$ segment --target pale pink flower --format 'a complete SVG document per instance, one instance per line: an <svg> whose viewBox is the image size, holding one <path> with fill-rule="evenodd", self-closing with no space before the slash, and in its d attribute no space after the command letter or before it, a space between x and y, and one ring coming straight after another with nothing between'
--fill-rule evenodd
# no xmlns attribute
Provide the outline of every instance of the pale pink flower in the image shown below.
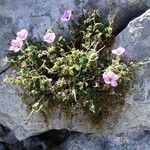
<svg viewBox="0 0 150 150"><path fill-rule="evenodd" d="M17 38L18 39L13 39L11 42L10 50L16 52L17 52L21 49L23 45L23 41L21 39Z"/></svg>
<svg viewBox="0 0 150 150"><path fill-rule="evenodd" d="M126 50L122 47L119 47L119 48L112 50L112 53L117 55L118 56L122 55L125 51Z"/></svg>
<svg viewBox="0 0 150 150"><path fill-rule="evenodd" d="M17 33L17 38L21 39L23 41L24 39L25 41L28 35L28 31L25 29L23 29Z"/></svg>
<svg viewBox="0 0 150 150"><path fill-rule="evenodd" d="M71 17L72 13L73 12L69 10L65 10L64 13L61 18L61 21L69 21Z"/></svg>
<svg viewBox="0 0 150 150"><path fill-rule="evenodd" d="M43 37L44 41L50 44L51 43L54 41L56 36L55 37L55 33L45 33L47 34Z"/></svg>
<svg viewBox="0 0 150 150"><path fill-rule="evenodd" d="M108 72L104 72L103 75L104 82L107 84L109 84L114 87L116 87L118 84L117 85L118 75L111 71Z"/></svg>

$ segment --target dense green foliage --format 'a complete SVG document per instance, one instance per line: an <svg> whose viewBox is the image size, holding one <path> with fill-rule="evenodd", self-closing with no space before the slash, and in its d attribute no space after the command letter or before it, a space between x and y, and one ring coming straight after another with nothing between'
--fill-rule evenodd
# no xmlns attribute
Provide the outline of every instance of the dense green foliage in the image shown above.
<svg viewBox="0 0 150 150"><path fill-rule="evenodd" d="M75 111L76 109L80 108L98 115L101 111L107 107L107 103L118 99L122 99L126 92L125 88L129 83L132 74L131 69L131 64L126 64L121 61L119 57L113 56L112 58L111 47L113 42L112 29L108 23L104 23L99 15L98 11L88 12L84 11L82 16L80 16L78 20L74 21L72 19L68 27L68 32L67 36L57 35L54 43L49 45L39 42L35 43L31 42L25 43L21 51L17 53L11 53L10 56L11 60L14 65L14 68L19 72L15 78L9 78L10 81L16 84L21 85L27 89L30 93L34 100L33 109L36 111L43 111L51 109L51 107L55 107L60 106L65 109L68 108ZM119 76L117 88L110 85L104 83L102 76L105 71L113 71Z"/></svg>

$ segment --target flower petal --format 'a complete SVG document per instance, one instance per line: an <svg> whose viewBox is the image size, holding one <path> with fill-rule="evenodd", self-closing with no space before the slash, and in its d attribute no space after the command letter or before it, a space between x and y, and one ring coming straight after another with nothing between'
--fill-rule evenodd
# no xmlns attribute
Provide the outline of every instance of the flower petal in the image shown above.
<svg viewBox="0 0 150 150"><path fill-rule="evenodd" d="M111 71L107 72L104 72L103 74L103 78L105 83L108 84L116 85L116 80L118 80L118 75Z"/></svg>
<svg viewBox="0 0 150 150"><path fill-rule="evenodd" d="M118 56L122 55L125 51L126 50L122 47L119 47L119 48L112 50L112 53L117 55Z"/></svg>
<svg viewBox="0 0 150 150"><path fill-rule="evenodd" d="M23 41L21 39L17 38L15 40L14 38L11 42L10 50L16 52L17 52L21 49L23 45Z"/></svg>
<svg viewBox="0 0 150 150"><path fill-rule="evenodd" d="M51 43L54 41L56 36L55 37L55 33L45 33L47 34L43 37L44 41L50 44Z"/></svg>
<svg viewBox="0 0 150 150"><path fill-rule="evenodd" d="M116 80L114 80L111 82L111 86L116 87L118 85Z"/></svg>
<svg viewBox="0 0 150 150"><path fill-rule="evenodd" d="M71 17L72 13L73 12L69 10L65 10L64 13L61 18L61 21L69 21Z"/></svg>
<svg viewBox="0 0 150 150"><path fill-rule="evenodd" d="M17 33L17 38L21 39L22 40L26 40L26 39L28 35L28 31L25 29L23 29Z"/></svg>

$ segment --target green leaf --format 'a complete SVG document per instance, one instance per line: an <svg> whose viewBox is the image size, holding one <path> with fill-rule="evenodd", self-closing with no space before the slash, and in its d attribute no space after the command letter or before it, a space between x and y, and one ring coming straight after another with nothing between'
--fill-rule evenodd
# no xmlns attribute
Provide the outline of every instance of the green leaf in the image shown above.
<svg viewBox="0 0 150 150"><path fill-rule="evenodd" d="M110 27L108 27L106 28L109 34L112 35L113 31L114 30Z"/></svg>

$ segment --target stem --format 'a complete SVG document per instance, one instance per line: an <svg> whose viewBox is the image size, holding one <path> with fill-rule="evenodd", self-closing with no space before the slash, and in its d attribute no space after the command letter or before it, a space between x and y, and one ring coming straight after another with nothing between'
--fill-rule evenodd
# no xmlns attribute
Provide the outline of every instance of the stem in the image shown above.
<svg viewBox="0 0 150 150"><path fill-rule="evenodd" d="M143 62L142 65L144 65L150 63L150 59L149 61Z"/></svg>
<svg viewBox="0 0 150 150"><path fill-rule="evenodd" d="M28 117L29 120L31 116L35 111L33 108Z"/></svg>
<svg viewBox="0 0 150 150"><path fill-rule="evenodd" d="M25 43L27 46L28 48L29 45L26 39L25 42Z"/></svg>
<svg viewBox="0 0 150 150"><path fill-rule="evenodd" d="M105 48L105 44L101 49L96 52L97 53L98 53Z"/></svg>
<svg viewBox="0 0 150 150"><path fill-rule="evenodd" d="M150 59L149 61L144 62L140 62L136 64L139 66L140 66L150 63Z"/></svg>
<svg viewBox="0 0 150 150"><path fill-rule="evenodd" d="M42 45L46 48L49 46L46 46L42 41Z"/></svg>
<svg viewBox="0 0 150 150"><path fill-rule="evenodd" d="M49 30L51 30L56 23L57 23L57 19L56 19L51 26Z"/></svg>
<svg viewBox="0 0 150 150"><path fill-rule="evenodd" d="M42 65L41 66L38 70L42 69L44 66L46 62L46 60L44 60Z"/></svg>

